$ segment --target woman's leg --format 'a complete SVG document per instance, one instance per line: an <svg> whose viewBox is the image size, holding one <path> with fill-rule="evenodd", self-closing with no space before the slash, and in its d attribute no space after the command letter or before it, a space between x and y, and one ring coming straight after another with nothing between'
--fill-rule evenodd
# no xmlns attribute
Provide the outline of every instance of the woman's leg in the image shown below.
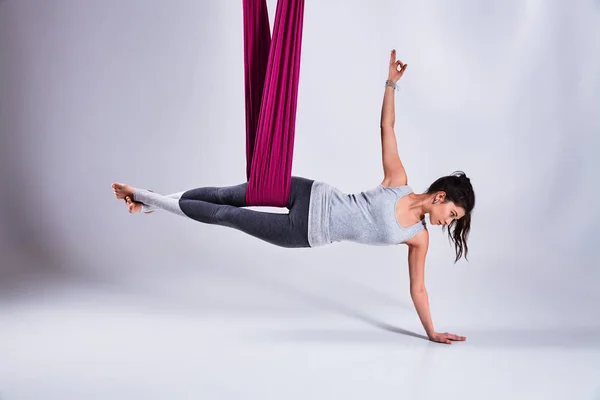
<svg viewBox="0 0 600 400"><path fill-rule="evenodd" d="M171 198L141 189L136 189L134 193L134 200L153 207L163 209L205 223L230 227L241 231L272 244L284 247L310 247L308 240L308 219L310 195L313 181L303 178L293 177L288 205L289 213L285 214L261 212L245 209L245 189L248 183L222 188L199 188L184 192L179 199ZM201 199L212 200L213 202L206 201Z"/></svg>
<svg viewBox="0 0 600 400"><path fill-rule="evenodd" d="M160 208L150 205L149 205L142 203L142 207L141 211L145 213L150 213L155 211ZM166 197L177 200L186 192L178 192L172 194L166 195Z"/></svg>
<svg viewBox="0 0 600 400"><path fill-rule="evenodd" d="M175 193L166 196L173 199L180 199L199 200L216 204L229 205L239 207L246 207L246 189L248 184L247 182L238 185L226 187L203 187ZM157 207L145 204L142 204L142 211L147 213L155 211Z"/></svg>
<svg viewBox="0 0 600 400"><path fill-rule="evenodd" d="M181 197L182 199L191 200L198 200L215 204L235 206L236 207L246 207L246 192L248 184L247 182L238 185L223 187L203 187L189 190L183 193Z"/></svg>

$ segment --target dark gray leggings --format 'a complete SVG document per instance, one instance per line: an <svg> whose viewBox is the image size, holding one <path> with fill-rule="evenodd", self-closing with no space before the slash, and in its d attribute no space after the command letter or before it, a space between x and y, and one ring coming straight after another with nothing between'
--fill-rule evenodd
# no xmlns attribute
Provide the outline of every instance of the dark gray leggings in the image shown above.
<svg viewBox="0 0 600 400"><path fill-rule="evenodd" d="M247 183L226 187L205 187L189 190L183 193L179 201L179 207L186 216L200 222L230 227L241 231L272 244L283 247L292 248L310 247L308 236L309 203L313 180L299 177L292 177L290 195L287 207L290 213L271 213L246 209L246 193Z"/></svg>

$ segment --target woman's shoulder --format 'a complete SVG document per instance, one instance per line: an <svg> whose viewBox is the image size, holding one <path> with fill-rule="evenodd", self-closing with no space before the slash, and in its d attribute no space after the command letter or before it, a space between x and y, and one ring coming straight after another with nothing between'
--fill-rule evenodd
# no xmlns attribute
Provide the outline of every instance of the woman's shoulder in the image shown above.
<svg viewBox="0 0 600 400"><path fill-rule="evenodd" d="M409 246L420 249L426 252L428 250L429 240L429 233L426 225L423 219L421 222L423 226L416 234L406 241L404 243Z"/></svg>
<svg viewBox="0 0 600 400"><path fill-rule="evenodd" d="M388 186L381 184L377 185L377 189L382 190L387 190L395 192L401 194L408 194L413 192L412 188L408 185L394 186Z"/></svg>
<svg viewBox="0 0 600 400"><path fill-rule="evenodd" d="M406 185L393 186L385 185L381 183L377 186L380 187L381 187L393 189L398 189L411 188L408 184Z"/></svg>

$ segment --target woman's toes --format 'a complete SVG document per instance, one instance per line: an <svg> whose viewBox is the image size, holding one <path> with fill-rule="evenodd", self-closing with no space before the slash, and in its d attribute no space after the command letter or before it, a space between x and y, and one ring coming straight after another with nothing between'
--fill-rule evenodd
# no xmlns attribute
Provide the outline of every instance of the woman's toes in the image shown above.
<svg viewBox="0 0 600 400"><path fill-rule="evenodd" d="M111 186L113 190L114 195L118 198L116 199L120 199L123 198L119 196L120 192L120 188L118 183L113 183Z"/></svg>

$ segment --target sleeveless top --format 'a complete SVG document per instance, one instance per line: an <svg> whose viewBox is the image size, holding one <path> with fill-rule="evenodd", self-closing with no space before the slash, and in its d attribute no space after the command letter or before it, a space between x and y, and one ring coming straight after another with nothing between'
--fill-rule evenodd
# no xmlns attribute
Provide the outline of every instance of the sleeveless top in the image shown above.
<svg viewBox="0 0 600 400"><path fill-rule="evenodd" d="M340 241L347 241L370 245L393 245L402 243L410 239L426 227L424 219L409 227L402 227L396 219L396 205L398 200L413 191L409 186L390 187L379 185L372 189L355 194L346 194L334 187L323 182L315 181L312 186L309 205L308 238L311 247L316 247Z"/></svg>

